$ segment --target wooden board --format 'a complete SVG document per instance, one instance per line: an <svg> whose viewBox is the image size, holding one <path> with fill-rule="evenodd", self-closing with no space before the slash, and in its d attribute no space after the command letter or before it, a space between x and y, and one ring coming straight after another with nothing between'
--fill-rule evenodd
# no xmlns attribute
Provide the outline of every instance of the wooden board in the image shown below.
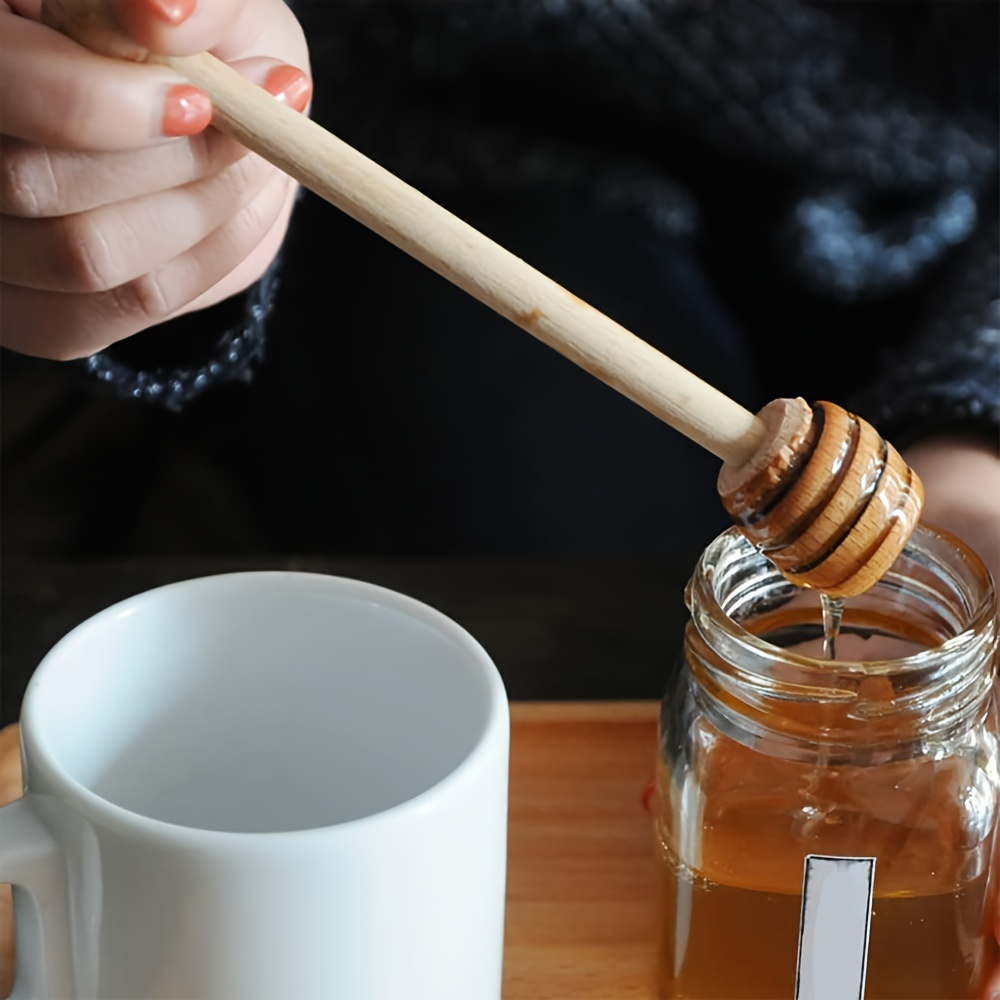
<svg viewBox="0 0 1000 1000"><path fill-rule="evenodd" d="M654 885L650 821L641 804L641 793L655 761L656 704L651 702L518 703L512 704L508 886L503 1000L652 1000L652 947ZM16 735L11 728L0 733L0 803L20 794ZM0 998L9 995L11 969L9 900L0 897Z"/></svg>
<svg viewBox="0 0 1000 1000"><path fill-rule="evenodd" d="M0 805L4 805L21 795L22 789L19 750L18 726L12 725L0 730ZM13 986L13 927L11 893L9 885L0 885L0 997L8 998Z"/></svg>
<svg viewBox="0 0 1000 1000"><path fill-rule="evenodd" d="M641 794L655 764L657 708L654 703L593 703L515 703L512 707L508 882L504 985L504 1000L629 1000L654 997L652 939L654 885L651 823L641 804Z"/></svg>

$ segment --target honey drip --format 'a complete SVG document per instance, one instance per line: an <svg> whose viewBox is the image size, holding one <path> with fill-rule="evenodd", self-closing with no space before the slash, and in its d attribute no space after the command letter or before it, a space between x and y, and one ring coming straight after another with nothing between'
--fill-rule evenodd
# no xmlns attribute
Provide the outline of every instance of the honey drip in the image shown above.
<svg viewBox="0 0 1000 1000"><path fill-rule="evenodd" d="M832 660L837 659L836 648L836 641L838 637L843 616L844 604L844 598L831 597L825 592L820 594L822 613L823 635L823 651L826 658Z"/></svg>

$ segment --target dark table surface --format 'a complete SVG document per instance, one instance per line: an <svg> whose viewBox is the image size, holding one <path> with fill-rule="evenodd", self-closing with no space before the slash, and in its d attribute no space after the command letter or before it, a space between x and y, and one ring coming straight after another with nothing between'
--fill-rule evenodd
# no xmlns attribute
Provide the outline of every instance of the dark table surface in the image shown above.
<svg viewBox="0 0 1000 1000"><path fill-rule="evenodd" d="M540 699L569 700L659 698L679 647L684 620L683 586L692 567L669 566L652 559L523 557L385 558L155 558L62 564L6 558L0 572L0 726L16 720L28 678L48 649L64 634L96 612L131 595L171 582L219 573L261 569L291 569L329 573L364 580L397 590L430 604L460 623L482 643L499 667L511 700Z"/></svg>

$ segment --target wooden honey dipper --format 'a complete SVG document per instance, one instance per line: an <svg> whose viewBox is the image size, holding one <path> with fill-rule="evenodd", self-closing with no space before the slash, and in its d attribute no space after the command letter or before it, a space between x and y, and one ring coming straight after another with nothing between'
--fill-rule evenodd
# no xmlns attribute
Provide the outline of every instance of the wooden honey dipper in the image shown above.
<svg viewBox="0 0 1000 1000"><path fill-rule="evenodd" d="M924 495L919 478L871 425L831 403L806 404L802 399L777 399L754 415L304 116L287 107L208 53L179 57L152 55L122 33L109 7L99 0L44 0L42 20L101 54L167 66L209 95L214 105L213 125L288 174L297 181L722 459L718 486L723 504L749 540L759 546L791 581L840 597L862 593L879 580L902 550L918 520Z"/></svg>

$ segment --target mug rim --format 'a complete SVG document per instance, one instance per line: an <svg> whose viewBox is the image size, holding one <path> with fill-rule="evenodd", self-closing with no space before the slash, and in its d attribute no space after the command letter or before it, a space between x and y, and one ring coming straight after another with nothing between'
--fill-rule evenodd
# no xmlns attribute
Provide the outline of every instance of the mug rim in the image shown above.
<svg viewBox="0 0 1000 1000"><path fill-rule="evenodd" d="M349 577L304 570L252 570L195 577L158 586L124 598L82 621L58 640L41 659L31 675L22 704L20 719L20 736L23 756L43 768L64 794L78 804L79 811L103 825L127 826L145 835L178 841L212 842L237 838L244 842L270 840L277 838L312 838L328 836L335 831L355 831L396 821L427 806L427 801L464 780L467 773L478 766L498 728L509 734L509 706L502 678L489 653L468 630L431 605L390 588ZM420 793L371 814L311 828L273 831L226 831L173 823L134 812L104 798L73 777L57 759L43 735L45 726L37 718L37 689L46 666L81 634L157 595L208 581L265 580L293 578L328 584L343 595L371 601L426 624L455 643L474 664L486 683L488 701L486 717L472 747L453 769ZM34 793L34 799L49 798L49 793ZM25 799L32 795L31 786L25 785Z"/></svg>

